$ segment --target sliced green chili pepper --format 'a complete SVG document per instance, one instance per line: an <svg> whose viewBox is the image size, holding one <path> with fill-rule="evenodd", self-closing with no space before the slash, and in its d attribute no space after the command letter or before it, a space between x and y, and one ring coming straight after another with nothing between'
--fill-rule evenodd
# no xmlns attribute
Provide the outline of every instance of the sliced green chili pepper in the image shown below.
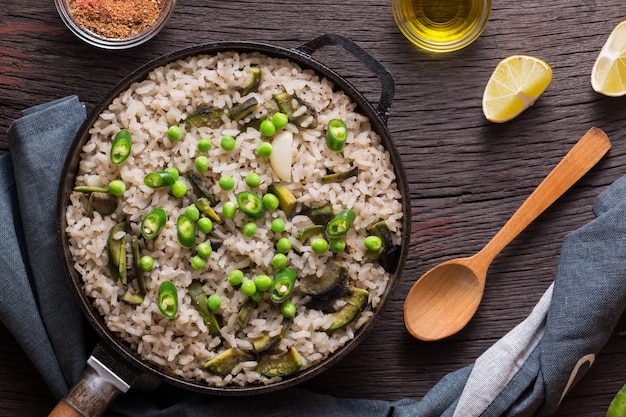
<svg viewBox="0 0 626 417"><path fill-rule="evenodd" d="M178 311L178 299L177 290L174 284L170 281L166 280L161 283L159 288L158 295L158 305L159 309L164 316L169 319L174 319Z"/></svg>
<svg viewBox="0 0 626 417"><path fill-rule="evenodd" d="M143 181L145 185L151 188L158 188L167 186L171 186L175 183L176 179L174 177L170 172L164 171L159 171L157 172L153 172L149 173L145 176Z"/></svg>
<svg viewBox="0 0 626 417"><path fill-rule="evenodd" d="M181 214L177 220L177 234L178 240L182 246L189 248L193 247L195 243L195 223L185 214Z"/></svg>
<svg viewBox="0 0 626 417"><path fill-rule="evenodd" d="M291 268L283 268L275 274L273 283L269 290L270 298L274 303L282 303L290 296L294 288L296 279L296 272Z"/></svg>
<svg viewBox="0 0 626 417"><path fill-rule="evenodd" d="M148 240L153 239L159 234L165 225L167 221L167 214L163 208L157 208L145 216L141 223L141 233L144 238Z"/></svg>
<svg viewBox="0 0 626 417"><path fill-rule="evenodd" d="M194 279L188 288L188 292L194 304L208 328L209 332L212 336L218 336L220 333L220 326L215 315L208 309L208 299L202 288L202 284Z"/></svg>
<svg viewBox="0 0 626 417"><path fill-rule="evenodd" d="M254 219L259 219L263 217L265 213L265 210L262 199L259 196L252 192L244 191L237 194L237 202L239 207L245 214Z"/></svg>
<svg viewBox="0 0 626 417"><path fill-rule="evenodd" d="M344 149L348 134L348 130L345 124L342 120L337 119L333 119L328 122L326 137L326 145L331 151L338 152Z"/></svg>
<svg viewBox="0 0 626 417"><path fill-rule="evenodd" d="M110 159L113 165L118 166L120 165L127 159L131 152L132 143L131 139L131 135L129 131L125 129L118 132L115 136L111 146L110 155Z"/></svg>
<svg viewBox="0 0 626 417"><path fill-rule="evenodd" d="M354 211L347 209L341 211L327 224L326 229L326 233L329 237L333 238L337 238L345 235L350 228L356 217L356 215Z"/></svg>

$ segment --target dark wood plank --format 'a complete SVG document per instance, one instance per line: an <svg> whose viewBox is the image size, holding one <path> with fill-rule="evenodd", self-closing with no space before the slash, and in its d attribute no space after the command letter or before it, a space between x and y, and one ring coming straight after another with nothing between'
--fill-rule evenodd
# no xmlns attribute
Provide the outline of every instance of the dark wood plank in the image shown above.
<svg viewBox="0 0 626 417"><path fill-rule="evenodd" d="M411 252L403 280L367 340L331 369L303 386L337 396L393 400L405 397L420 399L443 375L468 364L526 316L553 279L564 235L592 219L591 204L601 190L626 172L626 149L623 142L624 99L609 99L592 92L589 79L591 67L610 30L620 21L621 1L575 2L565 0L495 3L488 27L476 44L455 53L441 56L420 52L401 36L392 18L389 2L365 1L268 2L234 1L226 2L180 1L167 28L150 42L131 51L103 52L78 42L64 27L51 2L5 0L0 16L0 149L7 149L6 130L22 109L74 93L91 109L128 72L155 57L180 47L223 40L253 40L293 48L326 32L337 32L352 38L388 68L396 80L396 92L388 126L400 153L409 178L412 209ZM565 153L592 125L603 128L615 144L608 157L520 236L496 260L490 269L484 302L466 329L448 340L432 344L414 341L403 328L402 303L414 280L437 262L478 251ZM553 83L533 107L511 123L495 126L484 119L481 109L482 91L498 60L513 54L531 54L545 59L554 69ZM53 398L7 330L0 326L0 416L44 415L55 404ZM556 416L602 416L611 398L626 379L626 340L616 334L611 338L584 379L566 396ZM345 53L330 50L315 56L338 71L375 102L381 94L377 79Z"/></svg>

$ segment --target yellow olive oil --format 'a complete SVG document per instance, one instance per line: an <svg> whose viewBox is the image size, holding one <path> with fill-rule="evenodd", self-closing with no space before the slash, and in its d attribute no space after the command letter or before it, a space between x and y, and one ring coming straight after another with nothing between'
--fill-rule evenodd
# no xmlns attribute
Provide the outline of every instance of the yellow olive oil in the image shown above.
<svg viewBox="0 0 626 417"><path fill-rule="evenodd" d="M400 29L407 38L419 46L432 51L450 51L459 49L474 41L482 32L487 21L490 10L490 0L393 0L393 7L394 17Z"/></svg>

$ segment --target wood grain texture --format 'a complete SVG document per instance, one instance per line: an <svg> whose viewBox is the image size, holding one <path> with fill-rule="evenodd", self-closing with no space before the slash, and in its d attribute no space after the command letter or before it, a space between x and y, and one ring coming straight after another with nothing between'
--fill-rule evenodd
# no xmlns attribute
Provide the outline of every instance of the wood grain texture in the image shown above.
<svg viewBox="0 0 626 417"><path fill-rule="evenodd" d="M143 63L175 49L200 43L228 40L251 40L294 48L328 31L346 35L368 51L392 73L397 87L388 124L409 178L412 209L411 250L404 277L368 338L333 368L303 385L307 388L337 396L394 400L405 397L420 399L442 376L469 363L526 316L554 278L563 236L594 218L590 207L600 191L626 173L626 148L624 135L625 99L606 98L591 91L589 74L596 56L612 28L623 19L624 4L617 0L574 2L570 0L495 2L485 33L470 47L448 55L433 55L420 51L403 38L392 19L390 1L358 0L300 2L270 1L179 0L174 15L165 30L148 43L130 51L104 52L81 43L64 27L51 1L4 0L0 19L0 149L8 150L6 131L24 108L75 93L90 109L125 75ZM614 146L603 161L517 238L495 260L490 269L484 299L475 317L462 332L440 343L417 342L405 331L401 315L404 298L415 279L435 264L450 258L474 254L485 244L575 142L593 125L604 129ZM552 84L534 106L513 121L502 125L489 124L482 115L481 100L484 87L498 60L513 54L531 54L546 60L555 71ZM45 416L57 403L12 336L0 325L0 416ZM612 396L626 380L626 339L613 335L584 379L566 396L556 416L603 416ZM373 102L380 97L379 81L352 58L332 49L314 55L347 78Z"/></svg>

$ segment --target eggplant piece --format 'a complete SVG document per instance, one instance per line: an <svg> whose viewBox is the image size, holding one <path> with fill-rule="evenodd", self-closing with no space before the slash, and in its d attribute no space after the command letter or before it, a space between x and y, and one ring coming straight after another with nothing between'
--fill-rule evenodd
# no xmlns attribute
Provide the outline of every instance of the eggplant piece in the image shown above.
<svg viewBox="0 0 626 417"><path fill-rule="evenodd" d="M318 122L317 117L317 113L314 108L303 101L294 94L284 92L273 95L273 98L280 111L288 116L289 121L299 127L312 129L317 127Z"/></svg>
<svg viewBox="0 0 626 417"><path fill-rule="evenodd" d="M297 201L295 197L288 188L281 184L275 183L268 187L268 192L269 192L277 196L279 200L279 206L284 213L289 218L295 208Z"/></svg>
<svg viewBox="0 0 626 417"><path fill-rule="evenodd" d="M248 69L251 75L251 79L247 86L241 91L241 96L245 96L253 92L257 92L261 81L262 75L262 70L258 67L253 66Z"/></svg>
<svg viewBox="0 0 626 417"><path fill-rule="evenodd" d="M337 172L329 173L321 178L321 184L325 184L337 182L342 182L349 178L358 176L359 171L358 167L354 167L348 171L342 172Z"/></svg>
<svg viewBox="0 0 626 417"><path fill-rule="evenodd" d="M344 298L345 304L341 309L336 312L331 314L333 320L328 327L320 329L325 332L330 332L344 327L355 319L368 302L369 294L367 291L359 288L352 288L348 290L348 294Z"/></svg>
<svg viewBox="0 0 626 417"><path fill-rule="evenodd" d="M181 121L187 127L203 127L205 126L214 129L216 129L223 125L224 122L222 117L226 114L221 110L215 110L211 108L201 108L194 113L190 116Z"/></svg>
<svg viewBox="0 0 626 417"><path fill-rule="evenodd" d="M326 226L330 220L334 217L333 209L330 205L323 206L315 208L307 208L302 212L312 220L314 224L319 225Z"/></svg>
<svg viewBox="0 0 626 417"><path fill-rule="evenodd" d="M302 358L295 348L292 346L287 351L273 355L265 355L261 357L256 368L256 372L267 377L282 377L290 375L298 371L302 366Z"/></svg>
<svg viewBox="0 0 626 417"><path fill-rule="evenodd" d="M122 301L132 305L138 305L142 304L145 298L145 294L142 293L138 293L129 288L128 288L122 297Z"/></svg>
<svg viewBox="0 0 626 417"><path fill-rule="evenodd" d="M252 341L254 349L257 355L261 355L266 353L273 349L285 336L290 328L293 321L292 319L288 319L286 318L283 322L283 327L280 334L278 336L272 337L266 332L263 333L263 336L253 339Z"/></svg>
<svg viewBox="0 0 626 417"><path fill-rule="evenodd" d="M371 260L377 260L388 273L393 273L397 265L399 254L399 247L393 244L392 235L384 220L375 223L367 228L367 233L380 237L383 243L383 247L381 251L371 255L372 256Z"/></svg>
<svg viewBox="0 0 626 417"><path fill-rule="evenodd" d="M207 301L207 297L203 290L200 282L194 279L188 288L188 292L192 300L194 305L197 309L202 317L209 330L209 333L213 336L219 336L221 331L217 318L208 307Z"/></svg>
<svg viewBox="0 0 626 417"><path fill-rule="evenodd" d="M334 260L330 259L326 263L324 271L321 276L311 275L301 277L299 281L299 287L302 294L314 297L322 297L329 298L333 295L336 297L338 293L345 291L348 280L348 269Z"/></svg>
<svg viewBox="0 0 626 417"><path fill-rule="evenodd" d="M98 212L102 216L109 216L115 212L119 204L118 199L116 196L106 193L90 193L87 205L86 213L87 217L92 218L93 216L93 211Z"/></svg>
<svg viewBox="0 0 626 417"><path fill-rule="evenodd" d="M223 377L231 373L236 366L242 362L254 360L254 357L250 354L238 348L229 348L204 364L204 369L213 374Z"/></svg>
<svg viewBox="0 0 626 417"><path fill-rule="evenodd" d="M192 188L193 194L198 198L205 198L209 203L211 207L214 207L218 202L216 198L202 182L194 173L190 172L184 175L189 182Z"/></svg>
<svg viewBox="0 0 626 417"><path fill-rule="evenodd" d="M126 222L120 222L113 226L110 231L107 241L108 262L108 266L114 281L119 282L123 284L127 284L127 272L126 267L127 263L126 244ZM120 235L120 238L115 236Z"/></svg>
<svg viewBox="0 0 626 417"><path fill-rule="evenodd" d="M238 121L243 119L257 109L259 105L258 100L254 97L250 97L243 102L235 106L230 110L229 115L232 120Z"/></svg>

